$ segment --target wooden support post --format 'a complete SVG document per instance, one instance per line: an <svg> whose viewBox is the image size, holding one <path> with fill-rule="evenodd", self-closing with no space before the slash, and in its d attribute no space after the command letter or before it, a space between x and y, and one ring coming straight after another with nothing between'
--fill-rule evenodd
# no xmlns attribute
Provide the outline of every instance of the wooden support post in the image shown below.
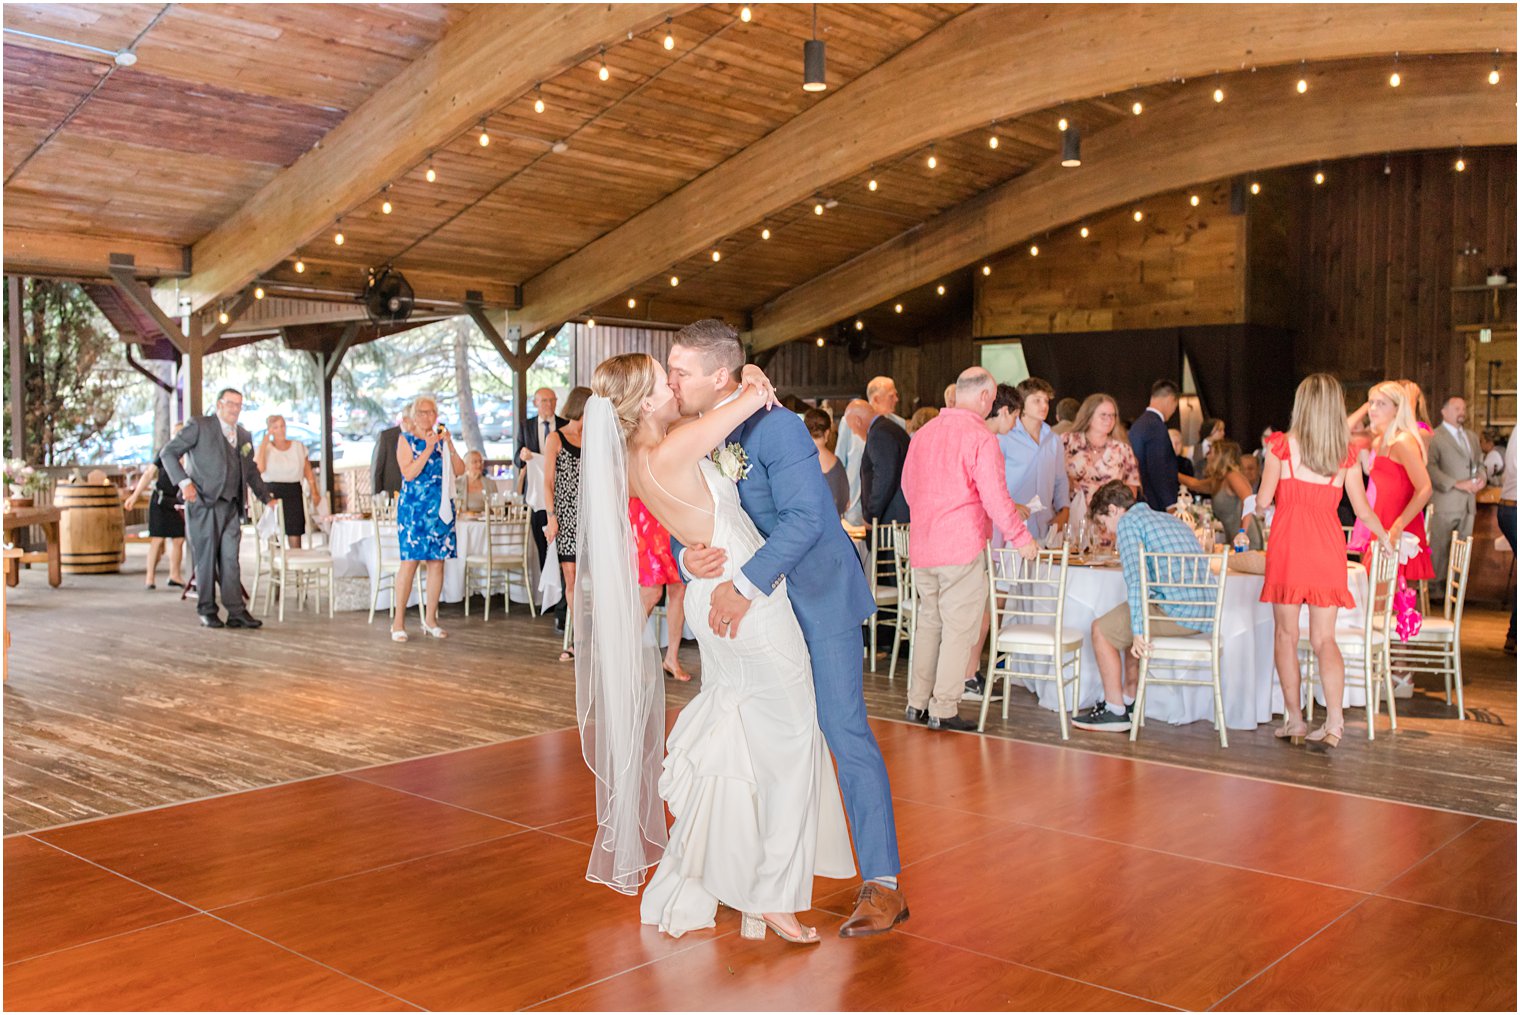
<svg viewBox="0 0 1520 1015"><path fill-rule="evenodd" d="M9 306L8 322L10 359L9 364L11 392L10 424L11 430L11 458L25 459L25 416L24 409L25 387L25 362L22 329L22 288L20 278L14 274L7 277Z"/></svg>
<svg viewBox="0 0 1520 1015"><path fill-rule="evenodd" d="M183 319L183 339L187 346L186 358L188 365L188 381L187 385L188 417L197 417L204 414L204 392L203 363L206 346L202 341L200 322L194 315L188 314Z"/></svg>
<svg viewBox="0 0 1520 1015"><path fill-rule="evenodd" d="M319 483L326 496L330 512L335 490L333 410L332 395L333 381L344 357L356 338L360 325L357 321L347 325L335 344L320 351L311 352L318 371L321 436L320 472Z"/></svg>

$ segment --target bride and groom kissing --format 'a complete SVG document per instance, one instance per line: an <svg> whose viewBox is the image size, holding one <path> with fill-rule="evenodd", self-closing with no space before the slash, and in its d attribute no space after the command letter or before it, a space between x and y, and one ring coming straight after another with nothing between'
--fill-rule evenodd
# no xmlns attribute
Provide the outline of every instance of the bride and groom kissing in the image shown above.
<svg viewBox="0 0 1520 1015"><path fill-rule="evenodd" d="M840 525L809 434L796 415L777 406L774 389L762 371L746 364L736 331L718 320L701 320L679 331L669 355L669 372L645 353L618 355L598 365L584 416L576 616L577 707L585 759L596 777L598 827L586 878L632 895L655 866L641 902L641 920L673 936L713 926L719 902L742 913L741 935L762 938L768 926L789 942L816 943L820 938L795 915L810 909L814 876L852 877L852 836L863 880L853 913L840 928L844 938L881 933L909 917L897 880L900 867L888 776L863 705L861 624L876 608L857 553ZM668 531L688 585L686 603L702 654L701 691L681 712L666 742L663 687L657 649L646 643L627 503L632 492ZM675 820L666 834L665 806Z"/></svg>

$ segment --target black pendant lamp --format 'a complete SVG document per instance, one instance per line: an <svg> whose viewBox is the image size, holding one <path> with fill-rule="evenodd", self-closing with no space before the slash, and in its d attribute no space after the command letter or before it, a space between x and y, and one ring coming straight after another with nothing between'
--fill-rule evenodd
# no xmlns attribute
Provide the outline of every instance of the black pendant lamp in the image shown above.
<svg viewBox="0 0 1520 1015"><path fill-rule="evenodd" d="M1081 141L1078 127L1073 122L1062 134L1062 149L1061 166L1066 167L1078 167L1082 165L1081 154Z"/></svg>
<svg viewBox="0 0 1520 1015"><path fill-rule="evenodd" d="M804 75L803 90L810 92L821 92L827 88L825 68L826 63L825 43L817 38L817 4L812 6L813 24L812 39L804 42Z"/></svg>

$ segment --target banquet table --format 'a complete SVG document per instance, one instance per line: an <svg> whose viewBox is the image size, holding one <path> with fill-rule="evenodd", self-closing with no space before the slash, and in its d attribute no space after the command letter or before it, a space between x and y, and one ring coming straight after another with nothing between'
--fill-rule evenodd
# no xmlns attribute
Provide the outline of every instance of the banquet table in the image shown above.
<svg viewBox="0 0 1520 1015"><path fill-rule="evenodd" d="M378 574L370 572L374 562L375 542L374 528L371 519L334 518L329 529L329 548L333 557L335 578L368 578L371 596L378 581ZM460 602L464 599L465 577L464 560L467 555L485 555L488 538L487 522L481 518L458 518L456 522L456 557L444 560L444 573L440 601L450 603ZM529 553L530 586L537 590L539 577L535 553ZM512 602L527 603L527 592L514 580L510 592ZM387 590L380 593L377 609L390 609L391 593ZM362 603L350 608L368 610L370 599L367 594ZM418 599L414 590L409 597L408 606L415 605ZM352 604L354 600L345 600L342 605Z"/></svg>
<svg viewBox="0 0 1520 1015"><path fill-rule="evenodd" d="M1265 579L1259 575L1229 572L1223 611L1221 682L1226 726L1230 729L1252 729L1283 711L1272 655L1274 629L1271 606L1259 601ZM1117 565L1069 567L1063 625L1083 631L1080 681L1077 687L1077 709L1088 708L1104 696L1091 641L1092 621L1127 600L1122 571ZM1211 687L1152 685L1147 689L1145 718L1175 724L1214 720ZM1341 613L1340 624L1360 624L1366 593L1366 573L1360 566L1348 563L1348 583L1358 607ZM1016 680L1015 684L1035 691L1040 705L1053 711L1058 707L1056 685L1049 681ZM1364 693L1359 674L1348 666L1347 706L1364 704ZM1034 669L1038 665L1021 658L1019 668ZM1157 664L1152 673L1162 674L1169 668ZM1186 675L1208 675L1205 668ZM1306 610L1302 630L1307 635Z"/></svg>

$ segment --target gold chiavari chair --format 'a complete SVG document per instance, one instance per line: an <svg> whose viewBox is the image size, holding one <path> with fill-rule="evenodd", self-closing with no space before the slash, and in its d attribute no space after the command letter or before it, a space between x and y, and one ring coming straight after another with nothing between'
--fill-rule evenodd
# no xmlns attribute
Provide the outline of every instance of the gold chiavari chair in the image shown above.
<svg viewBox="0 0 1520 1015"><path fill-rule="evenodd" d="M1228 747L1220 673L1222 653L1222 620L1227 573L1227 551L1222 549L1213 553L1155 553L1146 551L1142 542L1140 573L1143 635L1151 647L1148 654L1140 659L1139 677L1130 736L1134 742L1144 721L1145 695L1150 684L1178 686L1206 686L1212 688L1215 724L1221 747ZM1191 616L1174 618L1181 622L1206 624L1198 634L1185 636L1152 636L1151 626L1154 614L1165 615L1164 604L1176 606L1184 590L1209 592L1209 599L1186 599ZM1152 670L1163 664L1171 675L1155 676ZM1193 676L1176 676L1178 670L1195 671ZM1204 664L1209 668L1207 676L1196 675Z"/></svg>

